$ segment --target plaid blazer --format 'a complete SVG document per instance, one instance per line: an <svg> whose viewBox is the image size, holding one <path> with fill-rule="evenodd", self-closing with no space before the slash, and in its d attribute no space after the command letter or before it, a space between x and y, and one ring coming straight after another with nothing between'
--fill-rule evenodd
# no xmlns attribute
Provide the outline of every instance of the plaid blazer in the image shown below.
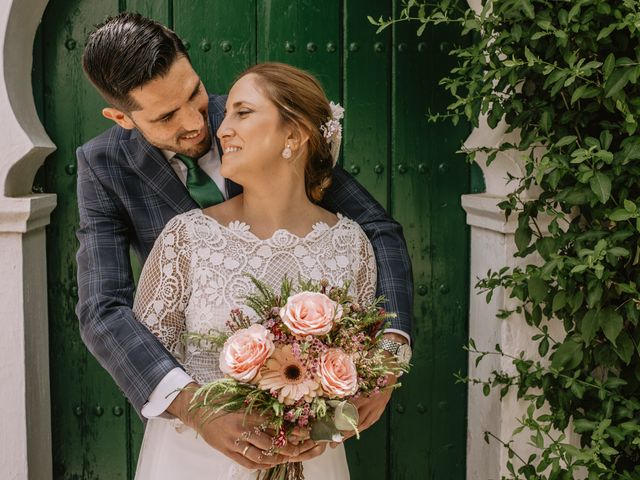
<svg viewBox="0 0 640 480"><path fill-rule="evenodd" d="M198 207L159 149L149 144L137 130L128 130L115 126L77 149L78 170L77 191L80 225L77 235L80 244L77 256L79 301L76 308L82 340L100 363L111 375L138 412L165 375L179 364L157 339L132 314L134 283L129 255L131 248L143 264L167 221L176 215ZM369 193L341 168L337 166L332 187L328 190L323 206L334 212L340 211L360 224L373 244L378 266L378 292L388 299L387 310L399 314L392 326L410 333L412 314L412 281L411 266L401 226L390 218ZM226 96L210 95L209 113L212 132L216 132L223 118ZM241 192L241 187L227 180L228 193L233 196Z"/></svg>

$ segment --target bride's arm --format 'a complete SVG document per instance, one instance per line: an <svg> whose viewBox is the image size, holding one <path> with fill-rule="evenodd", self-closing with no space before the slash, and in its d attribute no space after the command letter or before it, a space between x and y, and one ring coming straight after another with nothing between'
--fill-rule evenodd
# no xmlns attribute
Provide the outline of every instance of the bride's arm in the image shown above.
<svg viewBox="0 0 640 480"><path fill-rule="evenodd" d="M374 300L376 295L377 273L377 268L375 256L373 248L371 244L363 231L359 231L357 245L359 245L358 251L359 255L359 262L355 279L356 301L362 305L370 305Z"/></svg>
<svg viewBox="0 0 640 480"><path fill-rule="evenodd" d="M177 216L169 222L156 241L144 265L138 284L133 309L136 318L150 330L175 357L180 358L182 350L182 335L185 331L185 311L191 292L190 270L191 248L185 223Z"/></svg>

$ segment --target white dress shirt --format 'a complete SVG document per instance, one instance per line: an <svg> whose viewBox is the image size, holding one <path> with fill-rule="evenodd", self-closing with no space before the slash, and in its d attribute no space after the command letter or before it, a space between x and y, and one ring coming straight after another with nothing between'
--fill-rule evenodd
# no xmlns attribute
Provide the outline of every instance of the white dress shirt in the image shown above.
<svg viewBox="0 0 640 480"><path fill-rule="evenodd" d="M163 378L150 395L148 402L144 405L141 411L142 415L147 418L162 417L170 417L166 410L181 390L194 381L182 368L174 368ZM202 169L217 185L226 200L228 196L225 180L220 173L221 162L217 147L215 147L198 160L198 164ZM182 182L186 186L187 169L184 163L175 156L175 152L163 150L163 154ZM410 338L408 334L400 330L394 329L386 329L384 333L397 333L406 338L409 343Z"/></svg>

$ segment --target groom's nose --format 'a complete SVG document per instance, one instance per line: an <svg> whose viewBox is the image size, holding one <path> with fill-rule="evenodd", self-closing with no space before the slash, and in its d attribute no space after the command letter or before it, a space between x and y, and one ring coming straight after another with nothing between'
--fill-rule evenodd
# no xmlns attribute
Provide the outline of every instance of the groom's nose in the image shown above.
<svg viewBox="0 0 640 480"><path fill-rule="evenodd" d="M182 120L182 128L186 131L196 131L201 129L204 125L204 119L202 114L199 109L190 106L185 109Z"/></svg>

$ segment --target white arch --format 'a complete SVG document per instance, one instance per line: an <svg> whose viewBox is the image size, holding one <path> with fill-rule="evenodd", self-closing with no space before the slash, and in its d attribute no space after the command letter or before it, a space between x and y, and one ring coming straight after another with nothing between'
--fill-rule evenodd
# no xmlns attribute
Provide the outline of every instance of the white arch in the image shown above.
<svg viewBox="0 0 640 480"><path fill-rule="evenodd" d="M3 360L0 364L0 432L0 471L6 479L48 479L52 478L46 269L44 228L49 222L49 215L55 204L55 195L47 194L33 195L31 189L35 173L47 155L55 149L36 113L31 81L32 53L36 30L48 0L3 0L0 5L0 144L3 150L0 156L0 304L2 308L2 329L0 344Z"/></svg>

